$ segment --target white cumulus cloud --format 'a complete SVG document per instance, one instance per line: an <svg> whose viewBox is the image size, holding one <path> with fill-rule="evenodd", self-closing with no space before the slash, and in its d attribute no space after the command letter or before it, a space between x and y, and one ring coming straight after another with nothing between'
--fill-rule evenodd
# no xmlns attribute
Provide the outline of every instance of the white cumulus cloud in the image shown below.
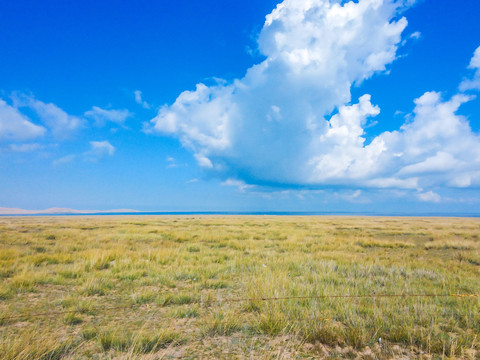
<svg viewBox="0 0 480 360"><path fill-rule="evenodd" d="M7 104L4 100L0 99L0 140L27 140L43 136L47 130L43 127L32 123L29 118L21 113L14 107Z"/></svg>
<svg viewBox="0 0 480 360"><path fill-rule="evenodd" d="M396 178L411 181L417 178L420 187L438 185L456 187L467 187L480 184L480 136L472 131L466 119L455 113L463 103L470 101L472 97L461 95L456 95L444 102L438 92L428 92L415 101L416 106L414 110L412 121L403 125L400 131L382 134L373 141L381 141L386 145L388 150L378 159L385 169L393 173Z"/></svg>
<svg viewBox="0 0 480 360"><path fill-rule="evenodd" d="M311 179L312 167L309 163L320 138L330 126L324 117L351 100L350 89L353 83L365 80L376 72L382 71L395 59L397 47L401 40L401 34L407 23L404 17L393 21L404 2L365 0L341 5L339 1L318 0L314 1L285 0L268 16L258 39L260 51L267 57L265 61L249 69L244 78L225 85L221 83L211 87L201 84L197 85L196 90L183 92L171 106L164 106L152 121L150 130L178 136L184 145L192 150L200 164L207 168L245 178L246 182L300 183Z"/></svg>
<svg viewBox="0 0 480 360"><path fill-rule="evenodd" d="M472 97L464 95L456 95L446 101L442 100L441 94L436 92L427 92L415 101L415 108L409 122L405 123L398 131L384 132L373 139L368 145L364 145L364 139L361 125L365 122L365 116L375 116L379 109L371 106L368 96L361 97L359 104L341 107L338 114L332 117L329 128L318 142L319 149L324 149L327 153L312 158L311 163L314 167L311 180L312 184L346 185L353 184L366 187L420 189L431 186L467 187L480 185L480 137L472 131L466 119L455 113L463 103L470 101ZM329 140L333 140L332 144L325 144Z"/></svg>
<svg viewBox="0 0 480 360"><path fill-rule="evenodd" d="M225 179L245 184L318 187L331 186L416 189L420 191L429 186L467 187L480 184L480 138L470 128L467 120L456 113L460 106L473 98L460 93L444 101L440 93L429 91L415 101L415 108L408 121L398 130L382 133L367 143L365 133L369 120L379 114L381 109L372 103L372 97L367 93L352 103L351 87L379 72L386 72L388 65L394 61L407 22L400 13L414 1L376 0L343 1L335 0L284 0L267 18L258 39L259 50L267 59L247 70L244 78L211 86L197 84L195 90L182 92L173 104L164 106L146 127L146 132L156 132L178 137L184 146L192 151L199 165ZM469 67L478 69L478 49Z"/></svg>

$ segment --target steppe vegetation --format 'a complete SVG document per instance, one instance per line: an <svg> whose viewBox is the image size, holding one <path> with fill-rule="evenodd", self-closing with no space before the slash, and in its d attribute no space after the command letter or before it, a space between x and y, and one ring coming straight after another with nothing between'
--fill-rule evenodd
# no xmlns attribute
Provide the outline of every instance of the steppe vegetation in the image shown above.
<svg viewBox="0 0 480 360"><path fill-rule="evenodd" d="M225 299L330 295L411 294L480 294L480 219L428 218L210 216L158 216L74 217L0 217L0 358L5 359L157 359L166 358L363 358L367 359L412 358L480 358L480 298L440 297L292 299L272 301L253 300L230 302ZM57 315L32 317L35 313L63 312Z"/></svg>

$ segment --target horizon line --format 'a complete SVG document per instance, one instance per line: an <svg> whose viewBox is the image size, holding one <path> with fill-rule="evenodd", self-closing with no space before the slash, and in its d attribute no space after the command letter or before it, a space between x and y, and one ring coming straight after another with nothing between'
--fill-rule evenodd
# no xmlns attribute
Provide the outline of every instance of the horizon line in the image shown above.
<svg viewBox="0 0 480 360"><path fill-rule="evenodd" d="M264 215L281 216L363 216L396 217L462 217L473 218L480 217L480 213L472 212L416 212L394 211L389 212L373 211L307 211L302 211L280 210L275 211L267 210L248 211L230 210L202 210L198 211L186 210L158 210L148 211L132 209L91 210L80 210L65 208L50 208L42 210L28 210L17 208L10 208L0 207L0 216L4 217L13 216L17 217L28 216L79 216L136 215L144 216L153 215L232 215L256 215L260 216Z"/></svg>

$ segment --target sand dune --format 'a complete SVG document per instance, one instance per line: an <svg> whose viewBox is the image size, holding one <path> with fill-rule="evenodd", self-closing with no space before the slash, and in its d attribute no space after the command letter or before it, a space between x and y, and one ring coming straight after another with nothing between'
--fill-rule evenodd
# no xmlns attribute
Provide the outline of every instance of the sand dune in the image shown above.
<svg viewBox="0 0 480 360"><path fill-rule="evenodd" d="M52 208L40 210L29 210L17 208L12 208L0 207L0 215L25 215L48 214L82 214L105 213L127 213L138 212L138 210L128 209L123 209L101 210L81 210L66 208Z"/></svg>

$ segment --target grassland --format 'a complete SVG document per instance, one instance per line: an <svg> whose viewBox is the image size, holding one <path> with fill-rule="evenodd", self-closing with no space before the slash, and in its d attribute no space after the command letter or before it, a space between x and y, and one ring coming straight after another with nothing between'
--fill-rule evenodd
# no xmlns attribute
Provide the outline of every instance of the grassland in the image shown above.
<svg viewBox="0 0 480 360"><path fill-rule="evenodd" d="M292 299L288 300L224 302L225 299L323 295L357 295L395 293L480 294L480 219L414 218L279 217L133 217L0 217L0 359L67 359L272 358L361 358L370 359L409 358L480 358L480 298L449 297ZM67 311L58 315L9 319L14 316Z"/></svg>

